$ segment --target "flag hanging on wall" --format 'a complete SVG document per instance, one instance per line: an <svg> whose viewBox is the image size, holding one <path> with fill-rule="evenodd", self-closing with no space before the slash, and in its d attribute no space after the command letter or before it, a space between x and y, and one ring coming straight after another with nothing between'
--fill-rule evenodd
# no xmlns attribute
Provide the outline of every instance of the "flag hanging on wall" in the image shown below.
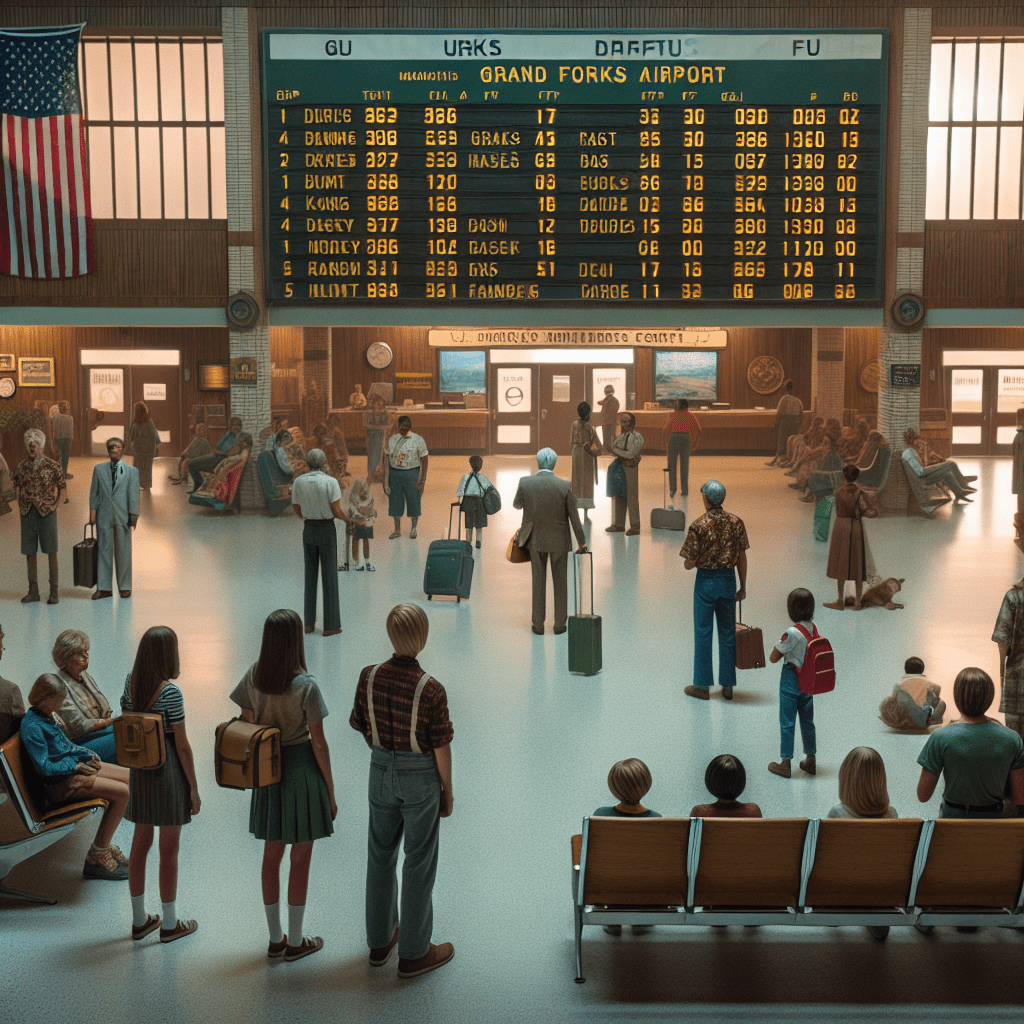
<svg viewBox="0 0 1024 1024"><path fill-rule="evenodd" d="M86 149L78 76L79 40L84 24L52 28L0 29L0 152L3 158L0 179L0 273L27 278L64 278L87 274L96 268L87 168Z"/></svg>

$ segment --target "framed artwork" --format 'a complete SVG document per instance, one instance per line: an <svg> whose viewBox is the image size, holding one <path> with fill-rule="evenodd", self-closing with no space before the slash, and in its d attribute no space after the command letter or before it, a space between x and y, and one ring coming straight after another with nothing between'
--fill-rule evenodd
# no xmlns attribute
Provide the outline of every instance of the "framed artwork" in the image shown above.
<svg viewBox="0 0 1024 1024"><path fill-rule="evenodd" d="M227 426L226 406L223 404L206 405L205 420L208 427L223 427Z"/></svg>
<svg viewBox="0 0 1024 1024"><path fill-rule="evenodd" d="M0 372L13 372L16 368L16 359L14 354L0 354Z"/></svg>
<svg viewBox="0 0 1024 1024"><path fill-rule="evenodd" d="M54 370L54 359L47 357L18 357L18 365L19 383L21 387L54 387L55 383Z"/></svg>

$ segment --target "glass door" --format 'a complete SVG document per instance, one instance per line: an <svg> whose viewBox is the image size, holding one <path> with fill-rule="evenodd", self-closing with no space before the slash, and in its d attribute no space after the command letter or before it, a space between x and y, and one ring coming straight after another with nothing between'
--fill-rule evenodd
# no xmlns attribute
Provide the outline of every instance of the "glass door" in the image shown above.
<svg viewBox="0 0 1024 1024"><path fill-rule="evenodd" d="M981 367L947 367L948 390L950 395L952 419L952 456L1010 455L1015 432L1016 410L1024 406L1024 367L985 366Z"/></svg>

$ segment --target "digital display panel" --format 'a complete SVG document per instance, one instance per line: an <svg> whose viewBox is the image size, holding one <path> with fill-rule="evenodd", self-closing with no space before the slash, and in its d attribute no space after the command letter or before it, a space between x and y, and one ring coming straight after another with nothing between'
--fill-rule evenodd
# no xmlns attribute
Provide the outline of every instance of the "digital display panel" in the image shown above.
<svg viewBox="0 0 1024 1024"><path fill-rule="evenodd" d="M881 299L887 39L885 30L774 32L375 32L266 29L263 36L267 296L272 304L593 305L780 303L878 305Z"/></svg>
<svg viewBox="0 0 1024 1024"><path fill-rule="evenodd" d="M718 352L688 351L669 350L655 352L655 400L662 401L683 398L697 401L712 402L718 399L717 377Z"/></svg>

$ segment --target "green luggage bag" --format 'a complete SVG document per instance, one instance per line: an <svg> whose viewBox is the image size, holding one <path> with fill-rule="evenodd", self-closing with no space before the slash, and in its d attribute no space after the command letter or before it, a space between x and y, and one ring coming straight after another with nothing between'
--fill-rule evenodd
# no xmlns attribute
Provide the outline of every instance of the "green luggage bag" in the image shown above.
<svg viewBox="0 0 1024 1024"><path fill-rule="evenodd" d="M588 552L584 555L574 555L573 569L574 575L574 595L575 613L568 618L569 673L590 676L598 674L602 668L602 619L593 611L593 554ZM583 567L586 563L589 567L589 577L583 577Z"/></svg>

